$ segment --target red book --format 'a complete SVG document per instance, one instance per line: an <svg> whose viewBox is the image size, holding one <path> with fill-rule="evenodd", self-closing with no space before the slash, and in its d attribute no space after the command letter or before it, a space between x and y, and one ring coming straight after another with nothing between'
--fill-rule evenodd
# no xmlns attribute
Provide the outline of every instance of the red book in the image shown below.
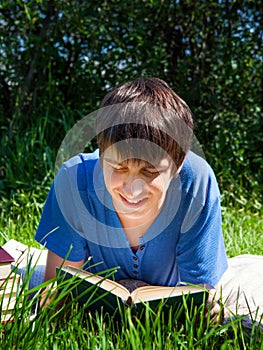
<svg viewBox="0 0 263 350"><path fill-rule="evenodd" d="M0 280L7 277L11 272L12 268L10 264L16 260L2 247L0 247Z"/></svg>
<svg viewBox="0 0 263 350"><path fill-rule="evenodd" d="M13 257L2 247L0 247L0 264L11 263L15 261Z"/></svg>

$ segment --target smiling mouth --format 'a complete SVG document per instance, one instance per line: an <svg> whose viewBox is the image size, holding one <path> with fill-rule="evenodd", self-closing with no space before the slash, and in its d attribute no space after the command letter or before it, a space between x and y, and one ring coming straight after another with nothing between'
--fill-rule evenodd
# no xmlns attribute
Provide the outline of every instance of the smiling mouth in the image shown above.
<svg viewBox="0 0 263 350"><path fill-rule="evenodd" d="M147 200L147 198L139 199L128 199L125 197L123 197L120 193L120 196L123 202L129 205L131 205L135 206L139 205L143 203Z"/></svg>

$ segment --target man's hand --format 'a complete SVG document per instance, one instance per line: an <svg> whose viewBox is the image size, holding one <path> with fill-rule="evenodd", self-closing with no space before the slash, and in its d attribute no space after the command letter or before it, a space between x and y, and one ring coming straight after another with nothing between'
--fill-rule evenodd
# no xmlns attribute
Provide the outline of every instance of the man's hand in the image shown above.
<svg viewBox="0 0 263 350"><path fill-rule="evenodd" d="M217 289L210 286L206 285L206 289L207 288L209 292L208 297L206 303L206 312L205 316L213 323L221 323L224 319L226 317L226 313L218 295Z"/></svg>
<svg viewBox="0 0 263 350"><path fill-rule="evenodd" d="M42 288L41 294L40 307L47 307L50 303L50 302L56 298L57 292L56 287L57 287L56 283L50 283L48 286L43 289Z"/></svg>

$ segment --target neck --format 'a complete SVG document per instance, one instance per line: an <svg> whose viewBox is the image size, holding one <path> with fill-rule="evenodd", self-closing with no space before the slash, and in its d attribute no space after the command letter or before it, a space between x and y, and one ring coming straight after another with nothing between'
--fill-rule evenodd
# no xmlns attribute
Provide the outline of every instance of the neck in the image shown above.
<svg viewBox="0 0 263 350"><path fill-rule="evenodd" d="M147 220L139 219L137 220L128 218L125 216L118 215L121 223L123 227L125 234L129 241L133 251L137 251L138 248L140 243L140 237L144 236L144 235L153 223L157 216L158 216L159 212L158 211L155 215L148 217Z"/></svg>

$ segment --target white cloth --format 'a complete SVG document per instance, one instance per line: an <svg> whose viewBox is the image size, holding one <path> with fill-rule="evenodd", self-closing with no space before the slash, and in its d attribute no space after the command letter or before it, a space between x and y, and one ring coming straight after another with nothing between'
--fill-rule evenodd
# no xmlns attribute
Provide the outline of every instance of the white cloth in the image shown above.
<svg viewBox="0 0 263 350"><path fill-rule="evenodd" d="M257 321L263 324L263 256L244 254L246 255L241 255L228 259L229 267L222 277L218 285L221 290L222 296L222 300L228 310L235 315L246 315L248 319Z"/></svg>

